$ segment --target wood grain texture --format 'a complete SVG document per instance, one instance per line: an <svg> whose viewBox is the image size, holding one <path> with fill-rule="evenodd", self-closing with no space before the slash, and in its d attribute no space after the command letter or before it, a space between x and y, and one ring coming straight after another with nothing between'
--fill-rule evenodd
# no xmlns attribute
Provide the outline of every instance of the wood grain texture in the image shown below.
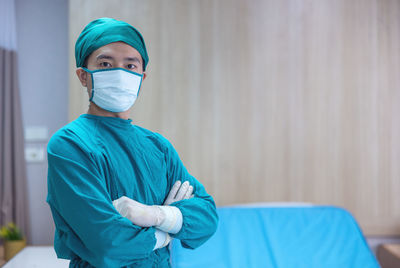
<svg viewBox="0 0 400 268"><path fill-rule="evenodd" d="M145 38L150 58L147 78L132 113L134 123L163 134L173 143L189 171L204 184L219 206L245 202L300 201L341 206L352 212L367 234L400 234L400 10L400 1L391 0L294 0L290 1L272 0L207 0L197 1L175 0L166 1L156 0L140 1L70 0L70 40L71 62L70 89L70 121L86 111L88 103L86 94L75 77L74 44L80 32L87 23L96 18L106 16L127 21L139 29Z"/></svg>

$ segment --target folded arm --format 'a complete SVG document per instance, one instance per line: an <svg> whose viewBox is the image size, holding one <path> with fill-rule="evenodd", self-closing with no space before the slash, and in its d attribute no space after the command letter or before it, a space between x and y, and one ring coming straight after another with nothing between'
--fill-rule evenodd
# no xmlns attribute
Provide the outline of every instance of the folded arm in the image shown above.
<svg viewBox="0 0 400 268"><path fill-rule="evenodd" d="M121 197L113 201L113 205L120 214L130 220L135 225L143 227L156 227L156 237L157 241L155 249L166 246L170 241L171 239L168 233L175 234L181 230L182 224L182 214L178 208L174 206L167 206L170 204L177 201L188 199L192 197L193 188L186 180L183 184L178 180L171 189L163 206L151 205L153 206L146 205L124 196Z"/></svg>
<svg viewBox="0 0 400 268"><path fill-rule="evenodd" d="M215 233L218 222L218 218L215 204L213 199L206 191L204 187L201 183L188 173L174 148L166 139L161 136L159 136L161 140L165 145L165 159L167 166L167 178L171 189L177 180L187 181L193 188L193 197L188 199L177 200L170 204L170 206L174 206L178 208L182 214L183 222L181 230L173 236L178 239L180 239L183 246L187 248L196 248L205 242Z"/></svg>

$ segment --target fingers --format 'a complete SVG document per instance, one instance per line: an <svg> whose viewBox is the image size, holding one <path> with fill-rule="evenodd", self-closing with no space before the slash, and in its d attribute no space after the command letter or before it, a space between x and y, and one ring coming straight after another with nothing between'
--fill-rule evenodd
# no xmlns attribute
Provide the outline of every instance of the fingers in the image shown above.
<svg viewBox="0 0 400 268"><path fill-rule="evenodd" d="M121 197L113 201L112 202L113 206L118 210L119 207L129 199L128 197L124 196Z"/></svg>
<svg viewBox="0 0 400 268"><path fill-rule="evenodd" d="M177 201L180 201L186 199L192 198L194 189L193 186L190 185L189 181L185 181L184 183L180 183L182 182L177 180L171 189L163 205L169 205Z"/></svg>
<svg viewBox="0 0 400 268"><path fill-rule="evenodd" d="M164 205L168 205L174 202L175 197L177 193L180 188L181 184L181 181L176 181L172 188L171 189L164 203Z"/></svg>
<svg viewBox="0 0 400 268"><path fill-rule="evenodd" d="M181 186L181 181L177 180L179 181L176 181L171 190L169 196L171 196L172 199L174 199L177 193Z"/></svg>
<svg viewBox="0 0 400 268"><path fill-rule="evenodd" d="M179 190L175 198L176 201L179 201L183 199L188 190L189 186L190 186L188 181L185 181L181 186L179 189Z"/></svg>
<svg viewBox="0 0 400 268"><path fill-rule="evenodd" d="M187 199L191 198L193 191L193 186L189 186L189 187L186 193L183 198L183 199Z"/></svg>

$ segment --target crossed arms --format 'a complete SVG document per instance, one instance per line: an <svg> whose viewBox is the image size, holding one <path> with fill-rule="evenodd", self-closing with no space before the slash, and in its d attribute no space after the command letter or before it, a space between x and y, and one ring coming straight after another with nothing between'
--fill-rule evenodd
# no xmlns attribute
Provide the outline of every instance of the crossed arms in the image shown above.
<svg viewBox="0 0 400 268"><path fill-rule="evenodd" d="M186 180L182 185L181 181L176 181L168 195L162 206L153 205L151 206L143 204L127 197L123 196L118 199L113 201L113 205L120 214L130 220L134 224L141 227L156 227L155 235L156 239L156 243L154 250L167 246L171 240L169 233L174 234L178 233L181 230L183 222L181 211L176 206L168 206L175 202L191 198L193 191L193 187Z"/></svg>

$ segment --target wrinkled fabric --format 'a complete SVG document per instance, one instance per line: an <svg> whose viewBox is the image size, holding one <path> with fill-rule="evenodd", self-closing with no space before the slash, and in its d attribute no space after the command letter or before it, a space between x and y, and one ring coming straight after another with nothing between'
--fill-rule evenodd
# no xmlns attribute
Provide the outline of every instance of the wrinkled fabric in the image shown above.
<svg viewBox="0 0 400 268"><path fill-rule="evenodd" d="M84 67L85 59L94 51L101 47L111 43L121 41L126 43L136 49L142 57L143 61L143 69L145 70L149 60L144 40L139 31L129 24L123 21L119 21L111 18L99 18L89 23L80 34L75 45L75 51L76 67Z"/></svg>
<svg viewBox="0 0 400 268"><path fill-rule="evenodd" d="M161 135L131 124L131 120L85 114L61 129L52 137L48 145L48 202L52 212L56 228L54 246L58 257L72 260L70 267L169 267L169 251L167 247L153 251L156 241L154 233L156 228L141 228L120 215L112 205L112 201L125 196L147 205L162 205L176 180L188 180L194 187L194 198L171 203L182 211L183 223L181 231L173 236L181 241L183 247L196 248L209 239L216 229L218 220L214 201L201 184L187 172L172 145Z"/></svg>

